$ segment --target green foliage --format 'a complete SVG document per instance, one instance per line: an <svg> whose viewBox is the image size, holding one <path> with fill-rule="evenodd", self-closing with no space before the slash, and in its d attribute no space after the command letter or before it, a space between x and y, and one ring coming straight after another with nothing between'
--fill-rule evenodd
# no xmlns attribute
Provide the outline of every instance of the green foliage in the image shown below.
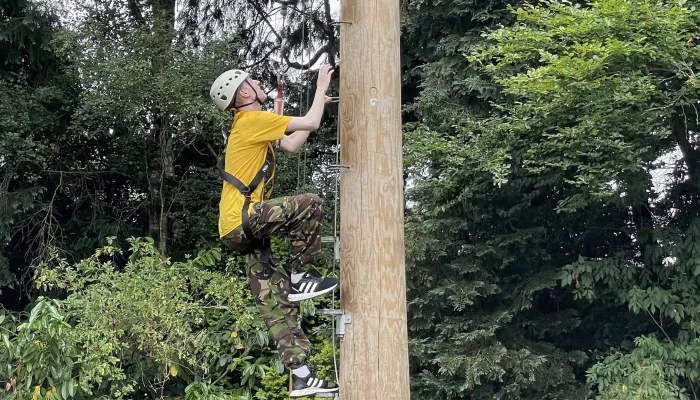
<svg viewBox="0 0 700 400"><path fill-rule="evenodd" d="M29 394L37 386L73 391L81 398L92 398L107 395L114 398L125 398L137 393L155 393L167 389L176 392L185 388L183 382L200 383L186 389L191 398L227 388L213 384L223 378L236 379L248 391L257 387L265 365L272 362L266 329L258 316L245 280L208 269L221 259L218 249L204 251L184 262L175 262L160 255L151 240L132 240L128 262L120 267L116 262L123 253L111 245L100 249L91 257L73 265L58 257L37 269L37 285L47 290L61 289L70 294L64 301L39 301L27 318L22 316L6 330L4 350L1 354L14 369L4 371L6 382L15 379L18 393Z"/></svg>
<svg viewBox="0 0 700 400"><path fill-rule="evenodd" d="M406 227L413 394L425 399L560 398L676 398L693 394L697 383L691 309L695 306L694 256L698 193L697 100L698 12L691 3L632 0L576 4L552 2L510 7L515 21L503 18L505 26L485 32L480 42L452 57L440 57L446 43L427 34L425 52L440 59L425 66L420 97L408 109L415 113L406 135L410 209ZM661 185L651 179L657 167L676 148L684 157L670 165L676 171ZM499 91L485 91L472 87L459 93L460 73L478 73L480 81L497 83ZM447 8L406 18L429 18L434 14L460 15L460 10ZM498 15L487 2L469 12Z"/></svg>
<svg viewBox="0 0 700 400"><path fill-rule="evenodd" d="M50 223L50 215L42 206L42 199L47 190L45 181L37 173L37 168L45 165L56 149L49 137L65 133L67 118L74 104L72 97L74 93L71 79L65 72L65 61L53 51L55 35L56 16L48 12L42 4L20 0L3 2L0 6L0 118L0 286L13 288L17 282L17 266L12 264L13 258L23 257L24 243L15 236L18 232L31 233L37 244L41 243L56 230ZM37 255L38 250L25 255L30 258Z"/></svg>
<svg viewBox="0 0 700 400"><path fill-rule="evenodd" d="M604 362L595 365L589 371L589 381L597 386L601 394L597 399L634 399L643 398L666 399L690 399L686 390L679 385L679 378L691 373L691 380L697 380L697 366L698 342L688 346L679 346L672 344L664 344L653 338L641 337L636 340L638 348L628 354L614 354L606 358Z"/></svg>
<svg viewBox="0 0 700 400"><path fill-rule="evenodd" d="M552 243L550 230L565 229L568 221L556 221L551 201L537 192L534 187L537 182L520 171L507 170L500 175L501 187L493 186L495 167L502 164L484 156L496 153L509 158L509 152L499 140L484 141L481 148L475 149L454 126L474 121L488 109L486 100L498 95L490 76L460 56L481 43L480 34L487 26L510 21L503 3L479 2L463 7L410 8L424 3L411 2L408 17L435 25L436 36L425 35L429 64L420 67L423 89L412 109L417 121L407 126L405 155L410 185L406 193L411 205L406 220L407 261L412 384L412 397L422 399L585 399L588 392L577 376L588 357L567 338L581 324L578 311L565 301L566 293L558 289L556 262L560 256L560 243ZM445 26L457 32L440 37L437 26ZM448 45L459 40L461 44L455 48ZM428 22L436 14L439 22Z"/></svg>
<svg viewBox="0 0 700 400"><path fill-rule="evenodd" d="M281 373L273 368L267 367L266 369L266 373L262 381L263 390L257 392L254 398L257 400L287 400L289 397L289 381L290 377L289 374Z"/></svg>
<svg viewBox="0 0 700 400"><path fill-rule="evenodd" d="M576 192L558 201L558 210L570 211L585 207L598 199L609 199L616 192L613 182L628 180L629 176L637 173L673 144L674 130L669 121L685 107L692 108L700 88L693 67L700 57L693 39L700 35L698 12L689 3L638 0L621 2L595 1L588 7L546 1L540 6L528 5L513 11L518 20L513 27L497 30L486 37L496 45L485 47L469 60L483 63L511 100L496 107L504 118L495 118L486 125L477 125L473 132L467 124L464 140L471 144L474 156L483 150L484 158L500 161L500 167L491 171L498 177L508 170L510 158L503 159L503 150L491 148L497 139L504 148L523 153L521 163L536 175L560 175ZM486 168L492 168L494 163L485 163Z"/></svg>
<svg viewBox="0 0 700 400"><path fill-rule="evenodd" d="M696 219L685 232L653 231L654 237L650 246L645 249L645 265L631 263L623 258L599 260L581 260L566 267L562 272L562 285L571 285L577 296L591 299L609 293L619 302L627 305L631 312L644 314L652 320L664 338L662 342L654 337L641 337L636 340L637 347L628 354L620 354L602 361L589 370L589 380L596 383L602 393L612 393L623 384L630 391L648 396L654 391L663 388L673 394L685 392L678 382L697 382L700 378L700 339L700 328L697 323L700 298L697 293L700 257L698 246L700 242L700 220Z"/></svg>
<svg viewBox="0 0 700 400"><path fill-rule="evenodd" d="M54 73L52 69L56 67L56 59L48 44L52 41L53 28L57 23L57 18L54 14L47 12L44 3L25 0L6 0L0 6L0 66L0 75L3 79L7 77L9 73L20 73L25 74L34 82L44 80Z"/></svg>
<svg viewBox="0 0 700 400"><path fill-rule="evenodd" d="M619 242L603 254L586 256L583 250L579 260L565 266L561 274L562 284L573 286L575 298L607 299L627 305L632 313L645 313L657 327L650 334L663 334L663 344L653 337L636 341L638 348L617 358L607 358L589 369L589 382L596 383L602 398L650 397L655 398L680 398L698 383L695 343L698 333L695 325L697 260L698 221L694 218L668 224L654 224L655 215L664 209L649 203L654 197L649 180L650 164L676 145L682 150L690 181L697 185L695 150L685 142L690 133L698 90L694 67L698 60L696 44L700 14L692 5L676 2L630 0L621 2L595 1L588 7L551 2L515 10L517 24L487 35L496 45L486 47L471 60L484 62L511 101L498 106L504 117L493 118L477 132L488 139L474 140L476 153L481 142L490 145L496 138L520 157L517 162L537 177L561 180L566 194L557 200L557 211L572 212L606 202L612 206L632 208L631 222L635 232L629 239L638 249Z"/></svg>
<svg viewBox="0 0 700 400"><path fill-rule="evenodd" d="M74 397L79 389L79 383L75 380L78 370L76 362L79 357L80 348L75 341L73 329L65 320L65 316L58 310L63 306L60 301L41 298L28 315L22 315L22 322L17 320L17 317L11 314L4 314L0 325L3 329L3 346L0 352L0 362L7 367L2 374L5 382L10 385L0 390L6 397L20 399L52 397L65 399Z"/></svg>

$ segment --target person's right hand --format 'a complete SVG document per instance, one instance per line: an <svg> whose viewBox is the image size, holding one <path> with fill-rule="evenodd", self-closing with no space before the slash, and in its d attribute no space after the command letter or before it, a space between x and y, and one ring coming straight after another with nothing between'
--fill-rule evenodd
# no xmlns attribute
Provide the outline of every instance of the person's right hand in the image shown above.
<svg viewBox="0 0 700 400"><path fill-rule="evenodd" d="M317 88L324 90L327 90L330 84L331 76L333 72L332 66L329 64L324 64L319 70L317 81Z"/></svg>

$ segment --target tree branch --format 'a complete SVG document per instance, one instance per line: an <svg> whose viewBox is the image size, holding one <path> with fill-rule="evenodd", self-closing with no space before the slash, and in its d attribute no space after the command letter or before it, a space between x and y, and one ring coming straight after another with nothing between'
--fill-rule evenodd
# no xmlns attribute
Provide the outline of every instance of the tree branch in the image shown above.
<svg viewBox="0 0 700 400"><path fill-rule="evenodd" d="M246 70L253 68L267 61L268 57L274 52L278 49L274 48L271 50L259 60L245 66L243 69Z"/></svg>
<svg viewBox="0 0 700 400"><path fill-rule="evenodd" d="M326 24L330 24L332 22L331 9L329 0L324 0L324 8L326 20Z"/></svg>
<svg viewBox="0 0 700 400"><path fill-rule="evenodd" d="M692 380L689 380L689 383L691 387L691 389L693 393L693 399L696 400L698 399L697 393L696 392L695 387Z"/></svg>
<svg viewBox="0 0 700 400"><path fill-rule="evenodd" d="M335 35L335 29L331 27L331 32L329 40L328 58L328 62L336 69L335 51L337 51L338 38ZM324 4L326 21L326 26L329 26L333 22L331 13L330 0L324 0Z"/></svg>
<svg viewBox="0 0 700 400"><path fill-rule="evenodd" d="M330 46L329 44L326 44L317 51L317 52L307 63L303 64L296 62L291 62L288 57L285 53L285 60L288 66L292 68L301 70L305 70L309 69L312 65L316 63L321 56L329 50Z"/></svg>
<svg viewBox="0 0 700 400"><path fill-rule="evenodd" d="M298 62L291 61L285 52L284 57L288 67L300 70L307 70L319 60L323 54L329 52L331 48L330 44L326 44L320 48L312 58L308 62L303 64ZM277 39L281 41L282 39L281 35L276 31L268 19L266 14L262 8L253 0L246 0L270 29ZM263 62L265 58L269 57L276 49L272 49L263 59L253 64L255 66ZM328 8L327 15L330 15L330 8ZM327 0L325 0L328 7L330 7ZM289 4L295 3L293 1Z"/></svg>
<svg viewBox="0 0 700 400"><path fill-rule="evenodd" d="M687 132L686 119L684 116L685 112L681 106L681 113L676 112L672 117L672 133L678 144L682 154L689 173L691 183L696 189L700 189L700 167L699 163L700 159L700 155L690 142L686 136Z"/></svg>
<svg viewBox="0 0 700 400"><path fill-rule="evenodd" d="M663 333L669 341L670 342L672 342L673 341L664 329L657 321L653 314L647 309L645 309L645 310L656 325Z"/></svg>
<svg viewBox="0 0 700 400"><path fill-rule="evenodd" d="M42 172L49 174L72 175L90 175L109 174L120 175L131 179L138 180L133 178L133 176L124 173L119 171L114 170L88 171L73 171L51 170L42 170Z"/></svg>
<svg viewBox="0 0 700 400"><path fill-rule="evenodd" d="M269 21L265 12L261 8L255 1L256 0L247 0L247 1L259 15L261 18L267 25L275 35L280 42L282 40L281 36L277 32Z"/></svg>

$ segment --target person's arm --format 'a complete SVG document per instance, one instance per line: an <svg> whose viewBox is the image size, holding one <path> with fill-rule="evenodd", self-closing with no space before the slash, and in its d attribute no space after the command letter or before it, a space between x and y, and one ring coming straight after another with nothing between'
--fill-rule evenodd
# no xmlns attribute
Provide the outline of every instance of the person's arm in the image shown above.
<svg viewBox="0 0 700 400"><path fill-rule="evenodd" d="M283 137L278 143L279 147L286 151L290 153L295 153L299 151L303 146L308 138L310 131L308 130L300 130L292 133ZM331 102L332 98L325 96L324 103L327 104Z"/></svg>
<svg viewBox="0 0 700 400"><path fill-rule="evenodd" d="M313 131L319 128L323 114L324 106L326 102L326 95L330 82L331 75L333 71L331 65L325 64L319 71L317 82L317 88L312 105L306 115L302 117L293 117L286 128L286 132L305 131Z"/></svg>
<svg viewBox="0 0 700 400"><path fill-rule="evenodd" d="M299 151L305 143L310 133L308 130L304 131L299 130L289 135L285 135L285 137L281 140L279 145L281 149L287 152L291 153L295 153Z"/></svg>

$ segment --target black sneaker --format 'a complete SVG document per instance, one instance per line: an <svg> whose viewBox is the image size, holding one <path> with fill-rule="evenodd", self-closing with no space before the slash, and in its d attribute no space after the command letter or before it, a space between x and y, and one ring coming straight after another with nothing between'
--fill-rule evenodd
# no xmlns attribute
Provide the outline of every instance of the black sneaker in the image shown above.
<svg viewBox="0 0 700 400"><path fill-rule="evenodd" d="M317 378L312 371L308 376L302 378L292 374L292 390L290 394L290 398L311 397L324 393L334 393L338 391L338 386L336 383Z"/></svg>
<svg viewBox="0 0 700 400"><path fill-rule="evenodd" d="M297 302L316 297L332 291L338 286L338 279L326 277L315 277L308 274L305 274L296 284L292 283L290 286L292 290L288 296L288 301Z"/></svg>

